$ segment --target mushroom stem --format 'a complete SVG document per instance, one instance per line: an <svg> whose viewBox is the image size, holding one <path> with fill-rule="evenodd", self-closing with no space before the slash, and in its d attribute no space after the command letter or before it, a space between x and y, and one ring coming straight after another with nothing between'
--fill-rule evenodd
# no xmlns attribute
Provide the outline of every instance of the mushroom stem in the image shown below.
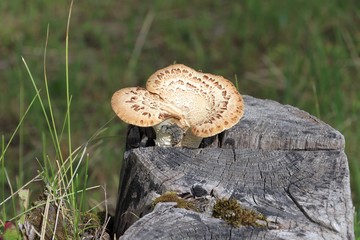
<svg viewBox="0 0 360 240"><path fill-rule="evenodd" d="M155 131L156 135L155 142L156 146L162 146L166 147L170 146L185 147L194 148L198 148L203 138L195 136L190 129L185 130L176 123L179 121L171 118L166 120L161 123L156 125L153 127Z"/></svg>
<svg viewBox="0 0 360 240"><path fill-rule="evenodd" d="M193 134L190 129L185 133L185 134L181 142L179 143L182 145L178 145L176 146L180 146L192 148L198 148L203 138L201 137L199 137Z"/></svg>
<svg viewBox="0 0 360 240"><path fill-rule="evenodd" d="M156 137L155 142L156 146L175 146L179 144L182 140L184 135L184 132L182 128L181 128L176 124L175 124L173 119L168 119L152 127L155 129Z"/></svg>

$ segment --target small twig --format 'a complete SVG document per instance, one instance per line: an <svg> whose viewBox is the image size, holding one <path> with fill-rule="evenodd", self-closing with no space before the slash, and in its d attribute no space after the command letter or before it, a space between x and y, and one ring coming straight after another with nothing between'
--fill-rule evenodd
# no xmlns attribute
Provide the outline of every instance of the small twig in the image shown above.
<svg viewBox="0 0 360 240"><path fill-rule="evenodd" d="M51 200L50 199L51 195L49 194L48 193L47 200L45 206L43 215L43 219L41 227L41 233L40 240L45 239L46 235L46 229L48 221L49 213L50 204ZM54 234L55 236L55 231ZM56 222L55 224L57 224Z"/></svg>

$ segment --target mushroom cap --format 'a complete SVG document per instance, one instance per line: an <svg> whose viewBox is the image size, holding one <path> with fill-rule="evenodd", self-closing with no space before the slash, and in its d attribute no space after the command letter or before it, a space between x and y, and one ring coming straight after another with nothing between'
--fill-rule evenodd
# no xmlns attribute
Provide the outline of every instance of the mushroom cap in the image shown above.
<svg viewBox="0 0 360 240"><path fill-rule="evenodd" d="M244 111L244 106L242 97L233 84L228 80L221 76L196 71L182 64L175 64L159 70L154 73L147 81L146 88L149 92L159 95L164 101L180 110L186 120L191 127L191 130L194 135L200 137L210 137L234 126L240 119L243 115Z"/></svg>
<svg viewBox="0 0 360 240"><path fill-rule="evenodd" d="M154 73L148 80L146 85L146 89L138 87L124 88L114 93L111 101L112 107L118 117L127 123L143 127L155 126L167 119L171 119L171 122L177 125L184 130L185 135L194 135L198 137L208 137L213 136L235 125L243 115L244 111L244 107L243 100L236 88L230 81L220 76L196 71L182 64L175 64L159 70Z"/></svg>
<svg viewBox="0 0 360 240"><path fill-rule="evenodd" d="M153 126L160 123L169 118L173 118L177 119L182 117L172 106L168 107L166 103L161 99L159 95L151 93L145 89L140 87L130 87L128 88L124 88L119 90L113 94L111 101L112 108L119 118L125 122L131 124L142 127L146 127Z"/></svg>

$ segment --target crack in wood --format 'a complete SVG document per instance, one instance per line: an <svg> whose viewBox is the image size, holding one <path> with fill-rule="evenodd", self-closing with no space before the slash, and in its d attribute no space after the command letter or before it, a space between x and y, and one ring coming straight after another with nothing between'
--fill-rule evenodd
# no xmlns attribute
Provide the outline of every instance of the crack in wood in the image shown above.
<svg viewBox="0 0 360 240"><path fill-rule="evenodd" d="M236 153L234 148L232 148L233 157L233 161L235 164L236 160Z"/></svg>
<svg viewBox="0 0 360 240"><path fill-rule="evenodd" d="M317 221L308 215L306 211L291 193L289 188L290 187L284 189L284 190L287 195L295 205L300 211L309 221L313 223L321 226L331 231L338 233L338 231L332 227L329 226L325 224L318 221Z"/></svg>

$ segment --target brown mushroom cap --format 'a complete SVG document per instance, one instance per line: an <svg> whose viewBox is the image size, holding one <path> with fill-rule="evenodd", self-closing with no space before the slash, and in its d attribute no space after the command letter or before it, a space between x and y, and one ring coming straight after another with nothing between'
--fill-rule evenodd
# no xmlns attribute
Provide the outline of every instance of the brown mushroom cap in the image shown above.
<svg viewBox="0 0 360 240"><path fill-rule="evenodd" d="M192 133L199 137L210 137L234 126L240 119L243 115L244 104L241 96L234 85L228 80L220 76L207 73L198 72L182 64L175 64L155 72L148 80L146 86L147 90L160 96L167 102L179 109L187 120L191 128Z"/></svg>
<svg viewBox="0 0 360 240"><path fill-rule="evenodd" d="M243 115L244 104L241 96L233 84L228 80L220 76L207 73L198 72L182 64L175 64L159 70L154 73L148 80L146 85L146 89L137 87L121 89L114 94L111 101L112 107L116 114L124 121L131 124L143 127L152 126L159 124L165 120L171 118L173 122L183 129L185 133L189 128L192 134L198 137L210 137L230 128L236 124Z"/></svg>
<svg viewBox="0 0 360 240"><path fill-rule="evenodd" d="M172 106L168 107L166 103L161 99L159 95L150 93L150 92L143 88L137 87L130 87L128 88L124 88L119 90L113 94L111 101L112 108L119 118L123 120L124 122L138 126L145 127L153 126L160 123L169 118L181 118L181 112L180 116Z"/></svg>

